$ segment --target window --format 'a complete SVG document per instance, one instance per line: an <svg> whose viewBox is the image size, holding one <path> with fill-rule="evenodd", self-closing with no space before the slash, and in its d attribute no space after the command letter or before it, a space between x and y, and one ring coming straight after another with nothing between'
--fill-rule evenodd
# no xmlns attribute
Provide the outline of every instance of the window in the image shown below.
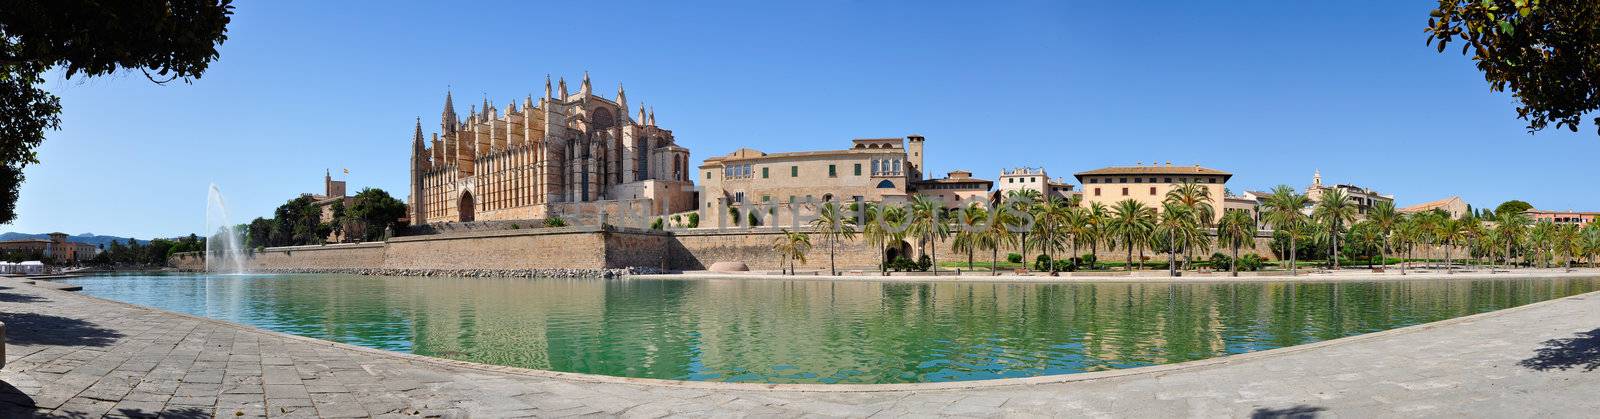
<svg viewBox="0 0 1600 419"><path fill-rule="evenodd" d="M796 201L796 196L792 195L791 194L788 198L788 202L791 204L795 203Z"/></svg>
<svg viewBox="0 0 1600 419"><path fill-rule="evenodd" d="M1119 183L1128 183L1128 179L1124 177L1125 178L1119 178Z"/></svg>
<svg viewBox="0 0 1600 419"><path fill-rule="evenodd" d="M1122 196L1128 196L1129 194L1129 188L1124 187L1123 189L1122 187Z"/></svg>
<svg viewBox="0 0 1600 419"><path fill-rule="evenodd" d="M891 189L895 188L894 183L887 179L881 181L877 184L877 188L882 189Z"/></svg>
<svg viewBox="0 0 1600 419"><path fill-rule="evenodd" d="M878 175L880 171L880 165L879 160L875 160L877 159L871 161L872 168L872 172L874 176Z"/></svg>
<svg viewBox="0 0 1600 419"><path fill-rule="evenodd" d="M854 166L854 175L857 176L861 176L862 172L862 165L859 163L855 163Z"/></svg>
<svg viewBox="0 0 1600 419"><path fill-rule="evenodd" d="M894 160L893 163L893 173L897 174L900 172L901 168L901 161L899 160Z"/></svg>
<svg viewBox="0 0 1600 419"><path fill-rule="evenodd" d="M791 166L791 177L797 177L798 175L798 166Z"/></svg>
<svg viewBox="0 0 1600 419"><path fill-rule="evenodd" d="M767 202L771 202L771 196L769 195L763 195L762 198L762 202L766 203Z"/></svg>
<svg viewBox="0 0 1600 419"><path fill-rule="evenodd" d="M1156 195L1156 187L1150 187L1149 190L1150 195L1152 195L1152 196Z"/></svg>
<svg viewBox="0 0 1600 419"><path fill-rule="evenodd" d="M712 173L711 171L707 171L705 174L705 179L711 179Z"/></svg>
<svg viewBox="0 0 1600 419"><path fill-rule="evenodd" d="M744 202L744 193L742 192L736 192L734 202L740 203Z"/></svg>
<svg viewBox="0 0 1600 419"><path fill-rule="evenodd" d="M828 176L831 178L836 178L837 176L836 165L832 164L828 164Z"/></svg>
<svg viewBox="0 0 1600 419"><path fill-rule="evenodd" d="M762 178L765 178L764 179L769 177L769 167L763 167L762 170Z"/></svg>
<svg viewBox="0 0 1600 419"><path fill-rule="evenodd" d="M1134 183L1143 183L1143 178L1134 178Z"/></svg>
<svg viewBox="0 0 1600 419"><path fill-rule="evenodd" d="M1094 196L1101 196L1101 188L1097 187L1095 188L1094 189Z"/></svg>
<svg viewBox="0 0 1600 419"><path fill-rule="evenodd" d="M1157 183L1157 178L1153 177L1150 177L1149 179L1149 183Z"/></svg>
<svg viewBox="0 0 1600 419"><path fill-rule="evenodd" d="M1169 177L1167 177L1163 179L1165 183L1173 183L1173 178Z"/></svg>

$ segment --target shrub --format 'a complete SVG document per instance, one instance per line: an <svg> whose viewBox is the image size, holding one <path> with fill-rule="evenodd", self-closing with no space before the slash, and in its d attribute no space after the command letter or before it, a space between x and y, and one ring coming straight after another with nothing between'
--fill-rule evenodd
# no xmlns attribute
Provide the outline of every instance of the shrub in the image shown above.
<svg viewBox="0 0 1600 419"><path fill-rule="evenodd" d="M1016 253L1008 253L1006 259L1009 263L1023 263L1023 255Z"/></svg>
<svg viewBox="0 0 1600 419"><path fill-rule="evenodd" d="M917 259L916 266L917 271L927 271L931 268L932 264L932 260L928 255L924 254Z"/></svg>
<svg viewBox="0 0 1600 419"><path fill-rule="evenodd" d="M516 223L512 223L511 225L510 223L510 229L517 230L515 229L520 229L520 225Z"/></svg>
<svg viewBox="0 0 1600 419"><path fill-rule="evenodd" d="M561 217L557 216L552 216L545 219L544 222L545 227L564 227L568 225Z"/></svg>
<svg viewBox="0 0 1600 419"><path fill-rule="evenodd" d="M655 218L650 226L650 229L655 230L664 230L664 219L660 218Z"/></svg>
<svg viewBox="0 0 1600 419"><path fill-rule="evenodd" d="M917 269L917 264L904 256L900 256L889 262L887 268L897 272L903 272Z"/></svg>
<svg viewBox="0 0 1600 419"><path fill-rule="evenodd" d="M1058 270L1071 272L1078 270L1078 262L1076 258L1071 259L1067 259L1057 260L1056 263Z"/></svg>
<svg viewBox="0 0 1600 419"><path fill-rule="evenodd" d="M1217 252L1210 256L1209 262L1212 269L1217 270L1228 270L1231 259L1228 255L1218 252Z"/></svg>
<svg viewBox="0 0 1600 419"><path fill-rule="evenodd" d="M1265 262L1259 255L1252 253L1243 255L1239 259L1239 270L1246 271L1258 271L1263 266Z"/></svg>
<svg viewBox="0 0 1600 419"><path fill-rule="evenodd" d="M697 212L688 214L688 223L687 228L697 228L700 222L700 218Z"/></svg>
<svg viewBox="0 0 1600 419"><path fill-rule="evenodd" d="M1095 267L1097 263L1097 257L1092 253L1087 253L1077 258L1079 259L1079 263L1086 267L1091 269Z"/></svg>
<svg viewBox="0 0 1600 419"><path fill-rule="evenodd" d="M1034 262L1033 269L1037 271L1049 271L1051 267L1051 259L1047 255L1041 254L1036 257Z"/></svg>

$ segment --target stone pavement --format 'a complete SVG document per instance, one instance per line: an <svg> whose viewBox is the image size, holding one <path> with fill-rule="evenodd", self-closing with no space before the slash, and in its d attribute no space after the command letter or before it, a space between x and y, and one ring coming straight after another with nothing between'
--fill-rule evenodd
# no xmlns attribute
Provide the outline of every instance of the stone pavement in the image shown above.
<svg viewBox="0 0 1600 419"><path fill-rule="evenodd" d="M7 363L0 373L0 417L262 417L320 417L717 416L874 416L1327 417L1420 416L1428 417L1591 416L1600 406L1600 309L1600 293L1400 330L1240 356L1141 369L1004 381L848 387L735 385L706 383L657 384L636 380L489 367L346 346L102 300L0 278L0 320L7 324Z"/></svg>

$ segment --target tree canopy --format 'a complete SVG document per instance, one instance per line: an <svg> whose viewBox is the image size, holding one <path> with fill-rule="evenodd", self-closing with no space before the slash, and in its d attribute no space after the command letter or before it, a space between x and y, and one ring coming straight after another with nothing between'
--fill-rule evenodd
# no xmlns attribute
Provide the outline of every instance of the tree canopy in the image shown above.
<svg viewBox="0 0 1600 419"><path fill-rule="evenodd" d="M1496 207L1495 214L1516 213L1521 213L1534 208L1530 203L1519 200L1509 200Z"/></svg>
<svg viewBox="0 0 1600 419"><path fill-rule="evenodd" d="M23 168L39 161L35 149L43 142L46 131L60 128L60 99L40 88L46 71L61 66L67 79L80 74L90 77L112 74L119 70L139 70L156 83L199 78L218 55L216 47L227 39L226 30L233 11L231 0L131 0L108 2L77 0L31 1L25 0L0 0L0 223L9 223L15 219L15 203L24 179Z"/></svg>
<svg viewBox="0 0 1600 419"><path fill-rule="evenodd" d="M1491 90L1498 92L1509 89L1521 103L1517 108L1518 118L1527 121L1529 133L1540 131L1551 124L1576 132L1584 116L1600 109L1600 3L1592 0L1439 0L1437 9L1432 11L1428 24L1428 43L1443 52L1454 42L1460 42L1462 55L1469 54L1489 83ZM1592 119L1600 134L1600 116Z"/></svg>

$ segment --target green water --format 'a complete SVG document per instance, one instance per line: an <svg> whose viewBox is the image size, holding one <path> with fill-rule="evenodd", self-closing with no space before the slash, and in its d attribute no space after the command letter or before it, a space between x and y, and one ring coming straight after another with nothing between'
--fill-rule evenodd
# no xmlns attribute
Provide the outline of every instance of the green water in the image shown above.
<svg viewBox="0 0 1600 419"><path fill-rule="evenodd" d="M388 350L499 365L617 376L710 381L809 383L889 383L954 381L1071 373L1172 363L1314 342L1501 309L1600 289L1600 279L1440 280L1368 283L1088 284L904 283L762 280L594 280L426 278L311 275L210 276L95 276L72 280L89 295L230 321L287 333Z"/></svg>

